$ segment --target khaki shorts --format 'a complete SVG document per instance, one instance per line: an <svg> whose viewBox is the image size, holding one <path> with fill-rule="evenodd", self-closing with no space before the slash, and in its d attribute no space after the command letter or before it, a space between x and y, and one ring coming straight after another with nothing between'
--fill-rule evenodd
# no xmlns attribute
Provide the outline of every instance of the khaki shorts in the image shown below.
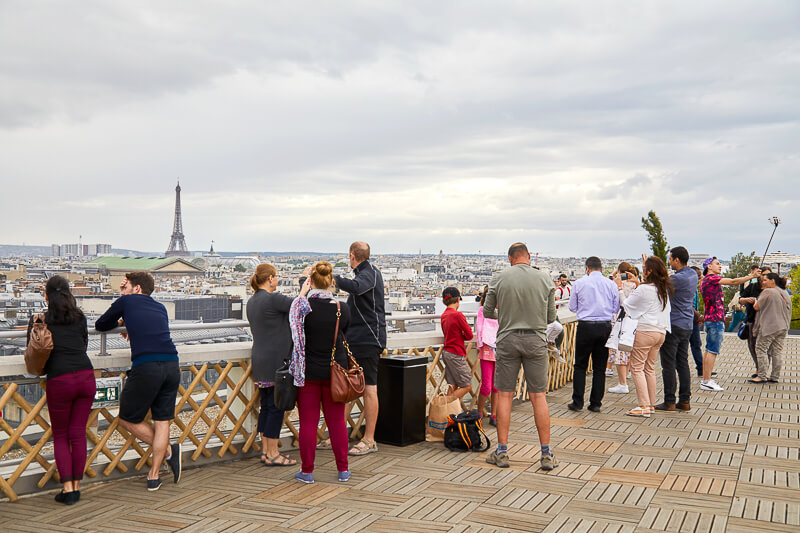
<svg viewBox="0 0 800 533"><path fill-rule="evenodd" d="M521 332L513 331L497 342L495 377L494 385L499 391L508 392L515 392L520 366L522 366L527 384L527 393L547 393L548 371L548 354L546 341L534 332Z"/></svg>
<svg viewBox="0 0 800 533"><path fill-rule="evenodd" d="M441 355L445 365L445 378L448 383L454 385L458 388L465 387L471 387L472 383L472 377L471 370L466 360L466 357L443 350Z"/></svg>

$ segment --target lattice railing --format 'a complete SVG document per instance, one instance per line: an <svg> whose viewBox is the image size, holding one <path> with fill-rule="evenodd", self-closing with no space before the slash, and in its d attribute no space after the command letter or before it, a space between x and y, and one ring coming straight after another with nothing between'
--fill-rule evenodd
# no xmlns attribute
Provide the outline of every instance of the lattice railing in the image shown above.
<svg viewBox="0 0 800 533"><path fill-rule="evenodd" d="M214 460L229 460L250 456L258 451L256 423L259 407L259 391L251 379L251 365L249 359L237 359L228 361L182 363L182 370L190 374L191 380L186 387L180 386L175 408L176 416L171 427L171 441L184 443L184 462L186 466ZM8 406L15 405L19 411L19 424L14 428L6 419L0 418L0 439L6 438L0 447L0 489L10 501L15 501L20 493L55 487L59 478L52 452L52 432L47 416L45 395L35 403L27 402L14 381L0 384L0 413ZM88 450L86 476L91 479L105 479L118 476L143 474L152 465L151 450L119 425L115 408L92 409L86 431ZM390 351L391 353L429 356L426 395L429 404L435 395L446 389L441 345ZM574 351L575 323L566 325L562 351L568 362L551 364L549 374L549 390L557 389L571 380ZM346 418L351 438L359 438L364 420L363 405L360 398L346 407ZM466 407L473 407L481 382L480 367L474 343L469 343L467 360L472 371L473 380L472 393ZM297 446L298 434L296 412L286 413L283 446ZM522 399L526 394L525 380L521 379L517 387L517 398ZM206 380L207 371L214 369L219 376L212 384ZM317 431L321 439L325 437L324 423ZM15 490L22 478L32 481ZM6 454L17 454L16 458L8 458ZM247 350L237 349L239 354Z"/></svg>

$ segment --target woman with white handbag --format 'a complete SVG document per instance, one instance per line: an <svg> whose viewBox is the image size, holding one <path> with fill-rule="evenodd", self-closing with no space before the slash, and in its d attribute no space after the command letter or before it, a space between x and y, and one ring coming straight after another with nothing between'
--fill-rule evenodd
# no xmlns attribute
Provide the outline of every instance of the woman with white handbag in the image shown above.
<svg viewBox="0 0 800 533"><path fill-rule="evenodd" d="M661 259L655 256L649 256L643 264L644 283L640 285L628 296L624 295L622 279L618 273L613 279L620 290L620 298L627 317L637 320L635 338L630 357L631 374L636 387L638 406L625 414L649 418L655 411L656 380L655 373L655 362L665 338L666 332L671 331L670 318L670 300L673 290L666 267Z"/></svg>

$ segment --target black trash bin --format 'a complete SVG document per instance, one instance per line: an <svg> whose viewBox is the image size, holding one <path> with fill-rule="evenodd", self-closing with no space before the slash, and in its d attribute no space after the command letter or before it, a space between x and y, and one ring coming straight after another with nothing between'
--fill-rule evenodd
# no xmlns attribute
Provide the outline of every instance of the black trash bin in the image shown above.
<svg viewBox="0 0 800 533"><path fill-rule="evenodd" d="M375 436L377 442L398 446L404 446L425 441L426 400L426 379L428 358L424 356L393 355L380 358L378 369L378 395L380 407Z"/></svg>

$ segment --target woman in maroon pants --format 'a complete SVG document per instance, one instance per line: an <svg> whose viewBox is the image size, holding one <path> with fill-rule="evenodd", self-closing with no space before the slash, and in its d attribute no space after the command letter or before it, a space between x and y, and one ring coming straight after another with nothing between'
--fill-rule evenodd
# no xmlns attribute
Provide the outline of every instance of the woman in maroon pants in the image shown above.
<svg viewBox="0 0 800 533"><path fill-rule="evenodd" d="M71 506L80 499L79 485L84 473L87 458L86 433L87 422L95 395L95 382L92 364L86 353L88 339L87 322L83 313L77 306L66 279L59 276L53 276L47 282L44 294L49 306L44 319L53 338L53 348L44 369L47 378L46 395L53 436L55 461L63 487L62 492L56 495L55 501ZM31 318L28 329L28 342L33 322Z"/></svg>

